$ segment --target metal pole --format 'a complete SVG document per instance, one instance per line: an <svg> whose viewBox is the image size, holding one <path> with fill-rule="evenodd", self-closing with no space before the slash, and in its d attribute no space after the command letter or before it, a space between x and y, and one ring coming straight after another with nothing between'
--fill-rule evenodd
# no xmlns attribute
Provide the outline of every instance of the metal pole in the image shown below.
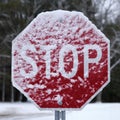
<svg viewBox="0 0 120 120"><path fill-rule="evenodd" d="M60 120L59 117L60 116L59 111L55 111L55 120Z"/></svg>
<svg viewBox="0 0 120 120"><path fill-rule="evenodd" d="M65 111L55 111L55 120L65 120Z"/></svg>
<svg viewBox="0 0 120 120"><path fill-rule="evenodd" d="M64 120L65 120L65 111L61 111L61 119Z"/></svg>

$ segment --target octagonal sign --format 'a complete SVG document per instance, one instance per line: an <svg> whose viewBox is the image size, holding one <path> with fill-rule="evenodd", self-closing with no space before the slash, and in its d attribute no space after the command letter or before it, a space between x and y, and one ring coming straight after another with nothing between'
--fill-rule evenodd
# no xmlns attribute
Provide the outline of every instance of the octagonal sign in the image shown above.
<svg viewBox="0 0 120 120"><path fill-rule="evenodd" d="M41 13L13 40L12 45L12 82L15 87L22 92L25 96L33 101L40 108L64 109L75 108L75 109L80 108L84 106L106 86L109 81L109 41L81 12L72 12L60 10L55 10L57 11L45 12Z"/></svg>

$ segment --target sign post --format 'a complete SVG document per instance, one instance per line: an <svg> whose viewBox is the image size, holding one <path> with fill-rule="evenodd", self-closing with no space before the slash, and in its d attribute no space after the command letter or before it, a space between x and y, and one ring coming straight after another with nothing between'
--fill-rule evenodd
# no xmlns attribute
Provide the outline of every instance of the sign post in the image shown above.
<svg viewBox="0 0 120 120"><path fill-rule="evenodd" d="M110 48L110 44L108 39L104 35L104 34L93 25L88 18L84 16L81 12L72 12L61 10L55 10L57 11L45 12L41 13L12 41L12 80L13 86L23 93L26 97L36 104L40 109L55 109L55 120L65 120L65 110L73 109L80 109L84 107L88 103L109 83L110 71L109 73L110 62L109 58L110 54L109 52Z"/></svg>
<svg viewBox="0 0 120 120"><path fill-rule="evenodd" d="M65 111L55 111L55 120L65 120Z"/></svg>

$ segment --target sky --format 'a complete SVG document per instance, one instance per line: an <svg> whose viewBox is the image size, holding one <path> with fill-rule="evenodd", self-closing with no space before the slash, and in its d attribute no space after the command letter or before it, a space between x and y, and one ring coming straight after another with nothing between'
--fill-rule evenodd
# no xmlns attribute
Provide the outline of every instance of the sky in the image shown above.
<svg viewBox="0 0 120 120"><path fill-rule="evenodd" d="M114 22L114 21L118 15L120 10L120 1L118 0L95 0L98 5L99 3L99 9L97 14L95 15L98 16L102 13L103 20L103 24L105 21L105 17L107 17L109 22Z"/></svg>

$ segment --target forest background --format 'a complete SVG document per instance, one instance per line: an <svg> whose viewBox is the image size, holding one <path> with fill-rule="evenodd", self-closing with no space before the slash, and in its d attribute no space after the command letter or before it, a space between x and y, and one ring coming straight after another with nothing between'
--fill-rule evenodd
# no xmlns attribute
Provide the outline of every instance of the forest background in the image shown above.
<svg viewBox="0 0 120 120"><path fill-rule="evenodd" d="M81 11L110 39L111 46L110 44L110 57L111 65L110 69L111 77L111 83L91 102L120 102L120 0L0 0L0 101L14 102L15 101L27 101L27 99L20 93L14 88L12 87L11 82L11 42L39 13L46 11L48 11L60 9L73 11Z"/></svg>

